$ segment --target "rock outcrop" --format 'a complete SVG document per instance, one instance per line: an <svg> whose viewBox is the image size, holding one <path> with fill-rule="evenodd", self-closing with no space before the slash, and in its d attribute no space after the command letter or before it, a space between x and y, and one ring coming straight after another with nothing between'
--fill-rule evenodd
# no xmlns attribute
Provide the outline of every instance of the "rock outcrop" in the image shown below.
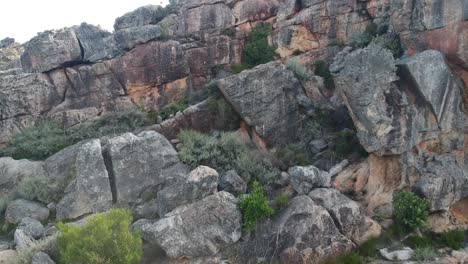
<svg viewBox="0 0 468 264"><path fill-rule="evenodd" d="M7 208L5 214L5 218L6 222L14 224L20 223L22 219L27 217L41 221L47 220L49 216L50 212L48 208L38 203L29 201L23 199L19 199L10 203Z"/></svg>
<svg viewBox="0 0 468 264"><path fill-rule="evenodd" d="M167 255L173 258L209 256L214 255L222 248L231 244L239 240L241 236L241 213L237 205L237 198L226 192L219 192L192 204L180 207L165 216L154 224L146 223L139 227L142 231L143 235L143 239L150 243L155 243L163 248Z"/></svg>

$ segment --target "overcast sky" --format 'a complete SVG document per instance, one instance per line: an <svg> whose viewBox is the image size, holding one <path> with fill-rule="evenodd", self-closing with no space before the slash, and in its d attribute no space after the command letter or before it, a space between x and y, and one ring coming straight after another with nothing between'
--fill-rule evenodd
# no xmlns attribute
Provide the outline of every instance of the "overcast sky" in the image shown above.
<svg viewBox="0 0 468 264"><path fill-rule="evenodd" d="M141 6L151 4L161 4L166 5L169 0L0 0L0 40L6 37L13 37L19 42L25 42L44 30L55 29L76 25L82 22L86 22L100 26L112 32L114 19Z"/></svg>

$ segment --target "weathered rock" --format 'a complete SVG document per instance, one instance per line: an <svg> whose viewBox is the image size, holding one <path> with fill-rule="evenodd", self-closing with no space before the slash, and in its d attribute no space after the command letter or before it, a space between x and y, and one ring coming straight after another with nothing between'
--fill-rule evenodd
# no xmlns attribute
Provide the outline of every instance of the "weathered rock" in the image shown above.
<svg viewBox="0 0 468 264"><path fill-rule="evenodd" d="M9 264L16 260L18 255L16 251L14 250L3 250L5 251L0 251L0 264Z"/></svg>
<svg viewBox="0 0 468 264"><path fill-rule="evenodd" d="M32 257L32 261L31 264L55 264L55 262L51 259L49 255L43 252L38 252Z"/></svg>
<svg viewBox="0 0 468 264"><path fill-rule="evenodd" d="M12 39L7 38L3 40L1 41L3 41L0 45L0 71L4 71L10 69L17 68L21 68L21 64L20 57L23 51L23 47Z"/></svg>
<svg viewBox="0 0 468 264"><path fill-rule="evenodd" d="M58 220L75 219L88 214L105 211L111 208L112 202L111 184L110 183L108 173L105 166L100 143L100 140L92 140L80 146L76 155L75 168L75 177L71 183L66 187L64 196L57 205L56 217Z"/></svg>
<svg viewBox="0 0 468 264"><path fill-rule="evenodd" d="M40 33L35 37L25 44L25 50L21 57L21 61L23 68L26 72L44 72L49 71L55 68L82 61L82 55L80 45L75 33L73 30L67 28L55 31L47 31Z"/></svg>
<svg viewBox="0 0 468 264"><path fill-rule="evenodd" d="M309 151L313 154L317 154L322 151L328 148L328 143L323 139L316 139L309 142Z"/></svg>
<svg viewBox="0 0 468 264"><path fill-rule="evenodd" d="M26 234L22 229L16 229L14 235L14 240L16 247L15 245L16 250L20 251L28 248L34 244L34 239Z"/></svg>
<svg viewBox="0 0 468 264"><path fill-rule="evenodd" d="M276 15L280 6L279 1L275 0L246 0L237 2L233 9L234 14L236 18L236 24L241 24L247 22L259 20L265 20Z"/></svg>
<svg viewBox="0 0 468 264"><path fill-rule="evenodd" d="M328 172L323 171L313 166L302 167L300 166L296 166L289 169L288 173L290 176L290 181L295 191L299 194L306 194L310 192L313 188L326 187L330 187L331 182L331 178Z"/></svg>
<svg viewBox="0 0 468 264"><path fill-rule="evenodd" d="M254 127L256 132L262 137L271 145L282 145L295 140L300 132L300 125L301 117L298 102L305 97L300 83L291 71L287 70L285 66L279 62L271 62L242 72L239 74L223 79L218 82L218 86L225 97L248 125Z"/></svg>
<svg viewBox="0 0 468 264"><path fill-rule="evenodd" d="M189 205L180 207L168 214L162 219L153 224L142 225L143 240L150 242L155 243L162 247L170 258L186 257L213 256L222 248L238 241L241 236L241 213L238 207L236 198L230 194L222 191Z"/></svg>
<svg viewBox="0 0 468 264"><path fill-rule="evenodd" d="M146 43L152 40L156 40L164 38L164 32L159 25L146 25L141 27L133 28L128 28L119 30L114 33L113 37L117 47L118 48L124 51L129 50L133 48L137 45Z"/></svg>
<svg viewBox="0 0 468 264"><path fill-rule="evenodd" d="M198 3L194 2L195 7L190 8L183 12L183 25L185 29L185 33L195 33L201 31L216 29L224 29L234 24L235 18L231 9L225 4L221 1L217 2L219 3L215 3L204 5L198 5Z"/></svg>
<svg viewBox="0 0 468 264"><path fill-rule="evenodd" d="M38 220L27 217L26 217L22 219L17 228L18 229L20 229L28 236L35 239L39 239L45 235L45 229L43 225Z"/></svg>
<svg viewBox="0 0 468 264"><path fill-rule="evenodd" d="M334 220L336 225L341 232L343 234L357 244L361 244L372 238L379 237L381 232L380 226L371 219L365 216L364 210L361 209L360 205L335 189L329 189L319 188L311 191L308 195L315 203L324 207L330 214Z"/></svg>
<svg viewBox="0 0 468 264"><path fill-rule="evenodd" d="M120 17L115 20L114 26L114 30L117 31L123 29L129 28L140 27L148 25L154 23L157 15L161 11L162 7L158 5L147 5L137 8L136 10L127 13Z"/></svg>
<svg viewBox="0 0 468 264"><path fill-rule="evenodd" d="M455 156L448 154L441 155L435 156L424 162L424 165L420 167L421 180L417 182L413 188L427 199L429 203L430 211L448 210L449 206L468 196L468 174L466 174L464 165L458 163Z"/></svg>
<svg viewBox="0 0 468 264"><path fill-rule="evenodd" d="M31 178L35 177L44 176L45 172L43 168L43 162L38 162L26 160L15 160L6 156L5 158L0 158L0 192L2 196L6 196L10 194L15 188L20 181L25 178Z"/></svg>
<svg viewBox="0 0 468 264"><path fill-rule="evenodd" d="M5 38L1 40L0 41L0 49L6 48L10 46L15 43L15 39L14 38L10 38L8 37L6 38Z"/></svg>
<svg viewBox="0 0 468 264"><path fill-rule="evenodd" d="M157 200L159 215L163 216L177 207L191 203L208 196L216 192L218 187L219 177L218 173L215 170L205 166L200 166L190 172L190 173L186 179L177 182L163 189L157 193Z"/></svg>
<svg viewBox="0 0 468 264"><path fill-rule="evenodd" d="M388 249L387 248L381 249L379 251L382 256L388 260L395 261L395 260L400 261L405 261L410 260L414 252L411 248L406 247L400 250L391 251Z"/></svg>
<svg viewBox="0 0 468 264"><path fill-rule="evenodd" d="M84 62L89 61L93 62L105 59L110 59L116 55L114 48L114 43L111 38L111 33L105 30L100 27L85 23L83 23L79 26L73 28L81 46L83 54L82 55L82 59Z"/></svg>
<svg viewBox="0 0 468 264"><path fill-rule="evenodd" d="M454 77L445 61L444 55L441 52L433 50L428 50L397 62L401 74L407 76L414 81L414 85L418 92L420 99L426 103L437 120L438 126L442 131L462 130L464 119L461 110L461 82Z"/></svg>
<svg viewBox="0 0 468 264"><path fill-rule="evenodd" d="M49 216L49 210L44 206L38 203L25 200L21 199L17 199L10 203L7 208L5 214L5 220L9 223L16 224L20 222L23 218L27 217L41 221L47 220Z"/></svg>
<svg viewBox="0 0 468 264"><path fill-rule="evenodd" d="M397 79L395 62L391 52L381 47L372 44L364 49L357 50L351 53L344 59L343 66L332 66L335 68L343 68L336 74L335 83L343 95L346 104L353 118L357 130L357 134L361 143L367 152L371 152L400 154L408 149L407 142L403 137L405 136L398 133L400 129L394 129L392 112L386 101L392 90L396 90L394 83Z"/></svg>
<svg viewBox="0 0 468 264"><path fill-rule="evenodd" d="M309 196L298 196L292 199L289 206L279 217L278 249L281 255L281 260L285 263L306 263L310 262L315 263L328 258L333 257L352 248L354 244L340 233L329 213L322 207L315 204Z"/></svg>
<svg viewBox="0 0 468 264"><path fill-rule="evenodd" d="M104 151L115 189L114 198L117 203L126 204L137 204L142 197L155 197L157 192L175 182L186 178L188 174L188 168L179 161L178 155L168 140L158 133L153 131L141 132L137 137L133 134L129 133L110 139L106 145Z"/></svg>
<svg viewBox="0 0 468 264"><path fill-rule="evenodd" d="M243 194L247 191L247 185L243 179L238 175L236 171L232 170L221 175L219 184L219 188L220 190L228 192L236 196Z"/></svg>

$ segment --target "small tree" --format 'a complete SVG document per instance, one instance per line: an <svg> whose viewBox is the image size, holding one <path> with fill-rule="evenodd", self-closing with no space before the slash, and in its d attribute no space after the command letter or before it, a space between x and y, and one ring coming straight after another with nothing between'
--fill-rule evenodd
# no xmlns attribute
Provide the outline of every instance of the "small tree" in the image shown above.
<svg viewBox="0 0 468 264"><path fill-rule="evenodd" d="M393 195L393 216L395 224L403 231L409 232L414 230L424 225L428 216L428 202L423 198L418 197L418 196L411 192L404 191Z"/></svg>
<svg viewBox="0 0 468 264"><path fill-rule="evenodd" d="M250 231L255 229L257 222L272 215L273 215L274 211L269 205L265 197L262 189L258 182L254 181L252 191L244 198L240 202L240 208L242 212L243 218L243 225L246 230Z"/></svg>
<svg viewBox="0 0 468 264"><path fill-rule="evenodd" d="M251 67L269 62L274 59L274 48L269 45L268 40L268 36L271 32L271 27L268 23L264 25L253 28L246 44L243 51L243 57L244 63Z"/></svg>
<svg viewBox="0 0 468 264"><path fill-rule="evenodd" d="M132 221L132 217L129 211L121 209L114 209L107 213L99 214L89 220L88 225L81 227L59 223L58 227L61 233L57 240L59 259L61 263L88 264L88 263L99 264L133 264L140 263L142 252L142 241L139 233L129 231L129 227Z"/></svg>

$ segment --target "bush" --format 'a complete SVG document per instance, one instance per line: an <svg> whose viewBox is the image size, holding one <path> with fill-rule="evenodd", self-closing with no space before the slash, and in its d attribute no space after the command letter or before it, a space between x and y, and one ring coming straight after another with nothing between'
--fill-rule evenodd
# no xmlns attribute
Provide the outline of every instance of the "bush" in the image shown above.
<svg viewBox="0 0 468 264"><path fill-rule="evenodd" d="M412 259L416 261L433 261L437 256L437 252L431 247L423 247L421 248L415 248L414 253Z"/></svg>
<svg viewBox="0 0 468 264"><path fill-rule="evenodd" d="M293 59L289 60L288 60L286 64L286 67L294 73L297 78L301 80L306 81L310 80L311 77L306 68L295 60Z"/></svg>
<svg viewBox="0 0 468 264"><path fill-rule="evenodd" d="M183 98L168 105L158 112L158 115L163 119L161 120L165 120L169 118L179 112L181 112L188 108L189 106L188 98Z"/></svg>
<svg viewBox="0 0 468 264"><path fill-rule="evenodd" d="M224 35L231 37L234 37L236 33L236 28L234 27L229 27L224 29L223 29L221 33Z"/></svg>
<svg viewBox="0 0 468 264"><path fill-rule="evenodd" d="M323 78L324 79L324 83L327 88L333 88L334 86L334 82L333 77L325 61L321 60L315 62L315 69L314 74Z"/></svg>
<svg viewBox="0 0 468 264"><path fill-rule="evenodd" d="M274 58L274 48L268 44L268 37L271 32L271 27L268 23L264 25L253 28L244 47L243 52L243 59L244 63L250 67L253 67L257 65L266 63L272 61Z"/></svg>
<svg viewBox="0 0 468 264"><path fill-rule="evenodd" d="M46 158L66 147L70 144L65 131L61 126L54 122L45 120L39 122L34 126L26 129L12 138L8 144L9 148L3 151L0 156L10 156L16 159L26 159L41 160Z"/></svg>
<svg viewBox="0 0 468 264"><path fill-rule="evenodd" d="M255 181L252 187L252 191L246 196L240 200L240 208L242 213L243 219L243 226L246 230L251 231L255 229L257 222L272 215L274 211L269 205L265 197L262 189L259 183Z"/></svg>
<svg viewBox="0 0 468 264"><path fill-rule="evenodd" d="M275 209L279 211L281 209L287 208L288 204L289 206L290 199L290 195L286 194L287 193L283 193L279 195L273 200L273 205Z"/></svg>
<svg viewBox="0 0 468 264"><path fill-rule="evenodd" d="M376 256L378 252L377 243L378 245L378 240L377 238L373 238L360 245L358 249L357 248L357 252L360 256L367 257L376 257Z"/></svg>
<svg viewBox="0 0 468 264"><path fill-rule="evenodd" d="M84 264L88 263L103 264L127 264L140 263L142 252L142 241L140 235L136 232L130 232L129 230L132 220L131 214L127 211L122 209L114 209L107 213L99 214L90 219L87 225L81 227L73 225L59 224L58 227L61 233L57 240L59 261L62 263L69 263Z"/></svg>
<svg viewBox="0 0 468 264"><path fill-rule="evenodd" d="M399 193L394 194L393 201L393 218L395 223L397 227L404 231L408 232L418 228L424 225L428 216L428 204L426 200L417 196L411 192L404 191Z"/></svg>
<svg viewBox="0 0 468 264"><path fill-rule="evenodd" d="M436 240L437 244L443 247L448 247L453 249L456 250L460 249L464 247L465 235L464 231L462 230L452 230L438 235L437 236Z"/></svg>
<svg viewBox="0 0 468 264"><path fill-rule="evenodd" d="M59 151L82 140L93 138L98 138L102 136L132 131L150 123L145 113L137 111L124 111L124 112L108 114L98 119L71 128L65 129L56 122L49 120L44 120L31 127L24 130L20 133L13 136L6 149L0 150L0 157L6 156L10 156L16 159L44 160Z"/></svg>
<svg viewBox="0 0 468 264"><path fill-rule="evenodd" d="M52 179L44 177L30 177L22 180L18 186L18 195L23 198L31 201L35 200L45 204L48 204L52 202L58 202L62 197L64 191L71 179L62 179L60 180L56 179Z"/></svg>
<svg viewBox="0 0 468 264"><path fill-rule="evenodd" d="M222 173L231 170L235 170L243 178L247 181L251 179L258 179L263 183L268 183L280 173L272 166L270 162L263 160L258 160L249 153L249 149L239 141L236 134L232 133L222 133L218 139L205 134L191 130L183 130L179 133L178 138L182 144L179 153L180 160L193 168L200 165L204 165L212 167Z"/></svg>
<svg viewBox="0 0 468 264"><path fill-rule="evenodd" d="M427 236L409 236L404 242L405 245L412 248L425 248L432 247L434 244L434 242L432 238Z"/></svg>

